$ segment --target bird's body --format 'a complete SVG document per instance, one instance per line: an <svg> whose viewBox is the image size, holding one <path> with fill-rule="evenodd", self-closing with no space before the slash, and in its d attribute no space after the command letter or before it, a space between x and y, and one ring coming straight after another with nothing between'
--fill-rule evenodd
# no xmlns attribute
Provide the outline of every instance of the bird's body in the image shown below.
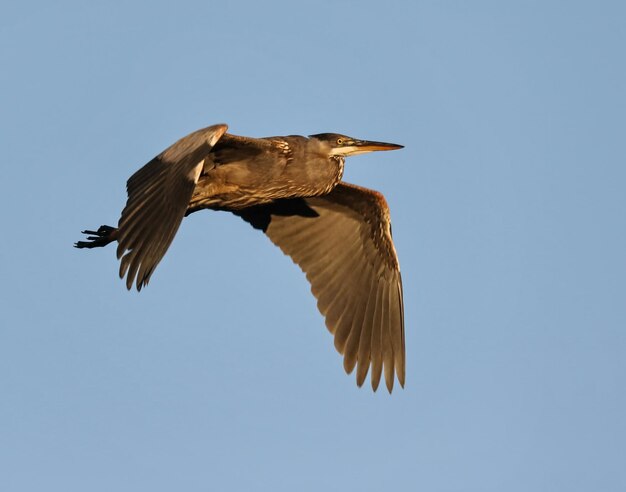
<svg viewBox="0 0 626 492"><path fill-rule="evenodd" d="M117 227L102 226L96 231L86 231L89 240L76 243L79 248L100 247L114 241L118 241L117 256L121 259L120 278L126 276L127 288L135 282L138 290L147 284L155 268L166 252L184 216L202 209L230 211L263 232L301 267L309 280L328 328L335 336L335 346L344 356L344 367L349 373L357 366L357 384L362 385L371 364L372 388L377 388L384 366L387 388L391 391L395 374L404 385L404 328L402 289L398 260L392 240L388 207L381 193L342 182L345 156L372 151L399 149L399 145L359 140L342 135L327 133L307 137L298 136L251 138L226 134L227 125L215 125L197 131L179 140L131 176L127 184L128 200Z"/></svg>
<svg viewBox="0 0 626 492"><path fill-rule="evenodd" d="M328 193L337 185L343 176L344 159L341 155L328 158L323 143L318 139L299 136L271 137L256 139L224 134L205 159L203 168L189 205L191 211L202 208L237 209L268 203L277 199L316 196Z"/></svg>

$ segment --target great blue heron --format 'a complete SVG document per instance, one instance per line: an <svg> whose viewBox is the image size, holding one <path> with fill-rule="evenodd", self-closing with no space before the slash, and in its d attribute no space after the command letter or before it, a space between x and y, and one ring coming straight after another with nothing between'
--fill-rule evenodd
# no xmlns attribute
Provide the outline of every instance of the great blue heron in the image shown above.
<svg viewBox="0 0 626 492"><path fill-rule="evenodd" d="M170 245L183 217L201 209L230 211L263 232L305 272L329 330L334 334L335 347L344 357L344 368L348 374L356 367L357 385L362 386L371 364L371 383L373 390L377 389L383 369L388 390L392 391L395 372L402 387L405 379L405 352L402 284L397 256L392 240L388 206L383 196L378 192L342 182L345 157L373 151L401 149L401 145L361 140L333 133L299 136L252 138L226 134L227 125L219 124L196 131L182 138L153 159L131 176L127 183L128 200L116 228L102 225L97 231L86 230L87 240L75 243L78 248L100 247L117 240L117 256L121 261L119 276L125 277L128 290L135 283L138 290L145 286Z"/></svg>

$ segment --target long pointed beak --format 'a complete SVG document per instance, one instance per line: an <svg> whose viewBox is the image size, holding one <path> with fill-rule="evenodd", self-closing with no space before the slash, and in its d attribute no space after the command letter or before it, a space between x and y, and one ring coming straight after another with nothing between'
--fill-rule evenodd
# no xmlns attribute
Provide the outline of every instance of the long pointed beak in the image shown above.
<svg viewBox="0 0 626 492"><path fill-rule="evenodd" d="M373 141L361 140L355 141L355 146L358 150L359 153L369 152L376 151L384 151L401 149L405 146L391 143Z"/></svg>

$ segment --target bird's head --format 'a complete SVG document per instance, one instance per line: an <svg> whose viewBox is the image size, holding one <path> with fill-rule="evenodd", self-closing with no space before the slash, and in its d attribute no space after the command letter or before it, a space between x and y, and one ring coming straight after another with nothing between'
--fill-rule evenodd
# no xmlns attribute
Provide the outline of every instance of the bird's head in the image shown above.
<svg viewBox="0 0 626 492"><path fill-rule="evenodd" d="M310 138L316 139L321 142L328 148L328 152L330 156L337 156L344 157L362 154L377 151L383 151L400 149L404 146L395 144L375 141L361 140L341 134L331 133L324 133L320 134L310 135Z"/></svg>

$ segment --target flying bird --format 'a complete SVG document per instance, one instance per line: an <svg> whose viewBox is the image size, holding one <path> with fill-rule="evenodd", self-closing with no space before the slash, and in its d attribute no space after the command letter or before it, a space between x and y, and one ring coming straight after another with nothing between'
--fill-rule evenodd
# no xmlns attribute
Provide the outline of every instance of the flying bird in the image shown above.
<svg viewBox="0 0 626 492"><path fill-rule="evenodd" d="M342 182L345 157L371 152L401 149L402 145L358 139L335 133L252 138L227 134L227 124L217 124L198 130L182 138L159 154L131 176L127 182L128 198L116 228L104 225L98 229L81 231L89 237L74 244L78 248L102 247L117 240L117 257L121 260L119 274L130 290L134 283L138 291L145 286L170 245L184 217L202 209L229 211L260 230L304 271L337 349L344 357L344 368L349 375L356 367L357 385L362 385L371 367L371 386L376 392L383 370L388 391L392 391L395 375L403 387L405 379L405 345L402 283L397 255L392 241L389 210L383 195L378 192Z"/></svg>

